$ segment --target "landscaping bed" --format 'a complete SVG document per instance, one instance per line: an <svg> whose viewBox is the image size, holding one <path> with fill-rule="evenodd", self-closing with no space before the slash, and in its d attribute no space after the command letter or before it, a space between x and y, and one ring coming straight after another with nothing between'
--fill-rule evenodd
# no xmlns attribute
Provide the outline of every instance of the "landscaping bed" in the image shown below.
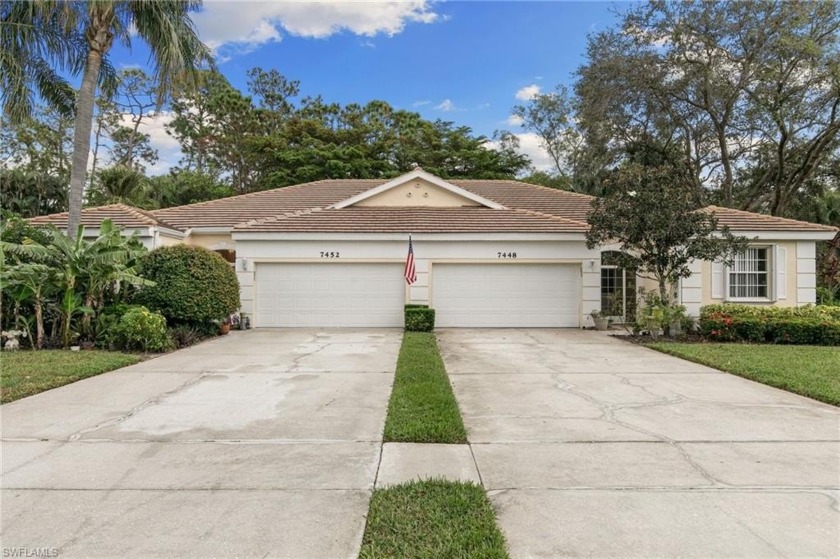
<svg viewBox="0 0 840 559"><path fill-rule="evenodd" d="M139 362L141 358L137 355L110 351L82 351L76 352L64 350L42 350L40 351L29 351L7 352L2 355L0 382L0 403L6 403L109 371Z"/></svg>
<svg viewBox="0 0 840 559"><path fill-rule="evenodd" d="M701 309L699 324L701 334L706 340L723 342L730 341L757 343L766 342L780 344L840 346L840 307L820 305L809 305L798 307L768 307L728 304L708 305Z"/></svg>
<svg viewBox="0 0 840 559"><path fill-rule="evenodd" d="M466 431L441 358L437 346L434 334L422 332L405 332L399 356L394 384L390 399L384 433L384 442L451 443L449 444L466 443Z"/></svg>
<svg viewBox="0 0 840 559"><path fill-rule="evenodd" d="M384 557L397 557L409 559L452 557L508 558L503 536L496 525L493 511L482 487L474 484L441 480L428 480L408 483L374 491L371 501L363 542L359 557L365 559Z"/></svg>
<svg viewBox="0 0 840 559"><path fill-rule="evenodd" d="M694 343L658 341L646 343L646 346L668 354L734 374L755 381L834 405L840 406L840 348L836 347L730 343Z"/></svg>

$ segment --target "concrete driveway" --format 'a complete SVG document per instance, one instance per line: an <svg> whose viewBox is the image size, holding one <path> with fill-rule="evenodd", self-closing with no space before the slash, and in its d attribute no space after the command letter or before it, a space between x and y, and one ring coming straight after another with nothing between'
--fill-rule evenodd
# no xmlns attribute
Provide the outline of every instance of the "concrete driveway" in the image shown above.
<svg viewBox="0 0 840 559"><path fill-rule="evenodd" d="M359 549L380 452L381 437L401 336L398 330L331 331L259 330L232 335L2 406L2 548L55 549L60 557L356 557Z"/></svg>
<svg viewBox="0 0 840 559"><path fill-rule="evenodd" d="M840 557L840 414L839 409L678 359L591 331L533 330L445 330L439 333L440 346L466 425L479 472L497 511L512 557Z"/></svg>

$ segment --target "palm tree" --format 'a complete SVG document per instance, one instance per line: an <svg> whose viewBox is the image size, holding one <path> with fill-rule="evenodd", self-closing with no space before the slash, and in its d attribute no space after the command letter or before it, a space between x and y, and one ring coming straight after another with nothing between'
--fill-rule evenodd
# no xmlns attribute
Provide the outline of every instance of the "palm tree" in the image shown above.
<svg viewBox="0 0 840 559"><path fill-rule="evenodd" d="M148 209L149 199L147 189L148 185L145 176L141 173L131 168L124 166L116 166L101 170L95 185L90 188L88 194L88 203L95 206L120 203Z"/></svg>
<svg viewBox="0 0 840 559"><path fill-rule="evenodd" d="M27 51L33 53L25 62L17 62L4 55L0 60L2 75L14 69L20 77L10 83L16 88L3 96L4 109L10 114L19 114L23 105L31 102L31 92L27 93L30 83L41 80L30 69L43 67L49 60L78 74L80 44L84 54L81 86L76 96L74 137L70 184L68 236L74 235L80 222L86 172L90 148L94 106L96 91L104 68L109 68L108 55L115 39L130 47L133 36L138 36L146 42L150 50L158 96L158 105L162 104L174 87L189 88L195 84L196 71L205 64L212 65L211 51L198 38L190 16L202 3L196 0L100 0L88 2L69 2L55 1L33 2L14 0L0 12L0 51L7 45L13 45L17 54ZM65 39L62 43L56 35L44 31L44 21L65 32ZM28 9L20 7L21 3L29 5ZM23 71L30 67L29 76Z"/></svg>

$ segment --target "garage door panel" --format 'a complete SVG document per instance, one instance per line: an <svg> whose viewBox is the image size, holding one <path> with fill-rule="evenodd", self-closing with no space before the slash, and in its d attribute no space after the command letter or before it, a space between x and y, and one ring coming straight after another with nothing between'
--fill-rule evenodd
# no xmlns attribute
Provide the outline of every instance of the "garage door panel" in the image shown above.
<svg viewBox="0 0 840 559"><path fill-rule="evenodd" d="M342 263L307 264L301 263L259 263L256 268L256 303L255 322L257 326L268 327L400 327L403 322L402 311L405 299L405 290L401 264L370 264Z"/></svg>
<svg viewBox="0 0 840 559"><path fill-rule="evenodd" d="M437 325L445 327L579 327L580 265L526 264L435 264L432 271L433 291L433 304L437 314Z"/></svg>

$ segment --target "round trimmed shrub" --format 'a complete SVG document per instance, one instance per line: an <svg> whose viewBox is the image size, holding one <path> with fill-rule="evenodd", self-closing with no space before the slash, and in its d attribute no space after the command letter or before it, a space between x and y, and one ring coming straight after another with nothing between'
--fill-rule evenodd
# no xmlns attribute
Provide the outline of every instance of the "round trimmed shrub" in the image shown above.
<svg viewBox="0 0 840 559"><path fill-rule="evenodd" d="M234 270L220 255L201 247L185 245L176 245L156 249L144 255L140 262L140 273L143 277L155 282L154 286L143 287L135 297L135 302L162 313L170 322L178 324L190 324L199 327L224 319L237 310L240 304L238 279Z"/></svg>

